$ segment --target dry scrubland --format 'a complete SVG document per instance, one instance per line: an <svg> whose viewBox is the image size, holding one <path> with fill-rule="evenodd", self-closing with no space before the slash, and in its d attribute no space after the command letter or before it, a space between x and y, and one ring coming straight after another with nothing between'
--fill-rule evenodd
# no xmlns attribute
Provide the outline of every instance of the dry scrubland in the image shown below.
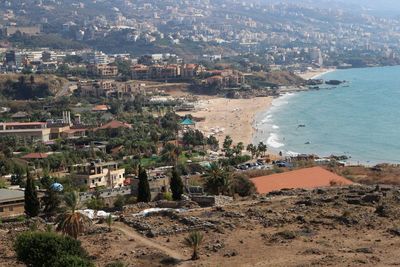
<svg viewBox="0 0 400 267"><path fill-rule="evenodd" d="M195 266L371 266L392 266L400 264L400 260L398 256L400 245L400 188L389 186L351 186L343 188L332 187L327 189L282 191L252 199L243 200L222 208L199 208L183 213L165 212L142 218L133 217L130 213L125 213L121 222L115 223L113 232L109 233L106 227L96 226L88 233L80 238L88 251L98 266L103 266L111 261L120 260L131 266L162 266L166 265ZM19 266L16 262L14 254L10 247L16 234L26 228L25 224L10 226L2 225L0 244L5 250L0 251L0 266ZM189 259L192 251L183 245L183 240L190 231L196 229L201 230L206 238L200 248L201 258L197 261L175 261L170 258Z"/></svg>

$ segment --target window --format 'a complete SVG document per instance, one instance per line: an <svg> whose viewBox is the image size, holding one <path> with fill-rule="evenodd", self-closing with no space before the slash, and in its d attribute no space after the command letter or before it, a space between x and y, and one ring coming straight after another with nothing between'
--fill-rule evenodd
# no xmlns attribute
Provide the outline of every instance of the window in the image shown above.
<svg viewBox="0 0 400 267"><path fill-rule="evenodd" d="M0 212L4 212L4 208L2 207L0 207Z"/></svg>
<svg viewBox="0 0 400 267"><path fill-rule="evenodd" d="M13 207L9 207L9 211L13 211Z"/></svg>

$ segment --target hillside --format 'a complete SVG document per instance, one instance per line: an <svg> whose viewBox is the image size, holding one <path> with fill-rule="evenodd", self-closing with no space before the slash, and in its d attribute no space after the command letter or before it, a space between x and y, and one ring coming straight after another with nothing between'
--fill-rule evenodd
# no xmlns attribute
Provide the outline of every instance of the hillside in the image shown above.
<svg viewBox="0 0 400 267"><path fill-rule="evenodd" d="M67 83L66 79L53 75L36 75L32 76L30 75L8 74L0 74L0 95L8 99L14 99L21 100L37 98L41 98L49 96L56 95L63 87Z"/></svg>
<svg viewBox="0 0 400 267"><path fill-rule="evenodd" d="M114 224L112 233L108 233L107 227L92 226L91 232L80 238L97 266L103 266L118 259L129 266L186 266L349 266L382 266L399 265L398 250L400 243L400 209L399 205L400 194L399 187L385 186L351 186L349 187L335 187L311 190L284 190L251 199L238 201L226 206L217 208L199 208L178 213L171 211L163 212L145 217L131 216L135 212L150 206L142 204L126 211L121 217L125 224L119 222ZM14 226L3 223L0 228L3 237L0 241L0 246L8 248L0 253L0 266L18 266L11 245L16 233L28 228L22 225ZM186 261L190 256L191 252L189 248L185 247L183 241L188 232L195 229L204 233L204 241L200 248L200 261ZM178 264L180 258L185 261Z"/></svg>

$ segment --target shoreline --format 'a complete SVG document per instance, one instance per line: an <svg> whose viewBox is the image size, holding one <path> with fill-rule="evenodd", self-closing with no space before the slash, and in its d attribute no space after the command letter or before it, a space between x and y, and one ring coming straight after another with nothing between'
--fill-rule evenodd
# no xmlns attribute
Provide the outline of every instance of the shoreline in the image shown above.
<svg viewBox="0 0 400 267"><path fill-rule="evenodd" d="M178 114L182 116L189 113L194 117L204 119L196 124L196 129L200 130L206 136L214 135L218 140L221 147L226 135L229 135L232 139L234 144L241 142L246 146L253 142L256 131L255 125L257 113L265 112L271 107L272 103L273 97L257 97L249 99L230 99L218 97L214 98L204 97L200 97L200 100L196 103L196 107L195 111L189 112L178 112Z"/></svg>
<svg viewBox="0 0 400 267"><path fill-rule="evenodd" d="M268 147L268 149L271 154L277 155L281 152L283 152L283 155L289 156L293 156L300 153L295 152L284 149L284 144L281 144L279 140L276 139L275 133L272 128L268 130L257 128L258 125L263 124L263 120L265 120L268 116L272 116L271 112L273 111L274 103L275 102L280 100L285 101L286 97L305 90L289 90L291 91L286 91L279 95L278 97L274 98L269 107L263 111L256 114L256 119L253 123L254 133L252 143L264 142ZM337 68L323 68L309 71L301 74L296 74L305 80L316 79L329 73L337 71ZM271 127L280 127L277 125L272 125ZM271 144L274 143L274 145Z"/></svg>
<svg viewBox="0 0 400 267"><path fill-rule="evenodd" d="M326 74L333 72L337 70L336 68L322 68L320 69L310 70L303 73L296 74L305 80L308 80L317 79Z"/></svg>

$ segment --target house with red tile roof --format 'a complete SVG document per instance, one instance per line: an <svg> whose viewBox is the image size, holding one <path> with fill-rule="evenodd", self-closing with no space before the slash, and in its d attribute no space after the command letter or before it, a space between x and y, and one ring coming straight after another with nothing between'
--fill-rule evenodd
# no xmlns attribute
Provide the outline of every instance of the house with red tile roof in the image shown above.
<svg viewBox="0 0 400 267"><path fill-rule="evenodd" d="M131 129L132 127L132 125L127 123L115 120L113 120L109 122L96 129L97 130L113 129L124 128Z"/></svg>
<svg viewBox="0 0 400 267"><path fill-rule="evenodd" d="M349 185L353 184L353 182L345 178L320 167L314 167L310 168L306 168L282 173L263 176L250 179L254 184L256 188L258 193L265 194L274 191L278 191L284 189L298 189L296 188L310 189L324 187L328 187L334 185Z"/></svg>
<svg viewBox="0 0 400 267"><path fill-rule="evenodd" d="M97 112L105 112L109 110L110 109L108 105L98 105L94 107L93 106L92 111Z"/></svg>

